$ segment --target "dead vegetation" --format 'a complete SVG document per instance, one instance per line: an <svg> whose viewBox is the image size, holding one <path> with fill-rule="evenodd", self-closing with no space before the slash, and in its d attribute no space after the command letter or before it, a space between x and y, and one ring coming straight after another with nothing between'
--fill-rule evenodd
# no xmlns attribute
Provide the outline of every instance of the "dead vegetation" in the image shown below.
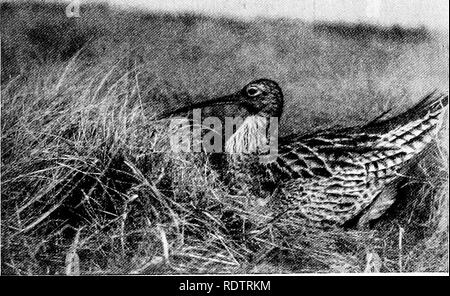
<svg viewBox="0 0 450 296"><path fill-rule="evenodd" d="M284 116L285 129L320 127L336 122L348 124L365 120L376 110L384 110L386 106L403 107L426 92L434 81L438 84L432 87L447 87L446 56L431 39L415 45L372 39L372 45L312 31L304 23L235 23L220 19L160 17L140 15L155 35L144 34L145 40L155 40L139 51L139 38L121 42L116 40L99 55L102 38L90 40L68 58L31 59L26 65L15 55L13 60L21 66L6 73L4 66L12 61L2 59L1 122L2 141L1 194L2 274L223 273L361 272L368 270L386 272L448 272L448 124L444 125L436 142L411 170L394 206L368 230L306 231L294 221L271 220L270 212L251 203L248 197L231 194L205 154L175 154L165 151L169 133L166 123L153 119L155 113L176 103L195 99L200 95L216 95L230 86L238 87L249 78L269 75L284 86L288 102L287 112ZM2 55L17 53L24 48L10 40L10 28L2 24ZM106 11L91 12L89 21L100 27L107 21L95 15ZM257 31L268 36L270 31L281 40L268 42L257 35ZM106 19L120 28L123 16L120 12L116 18ZM285 41L282 36L293 29L300 35ZM229 69L236 64L235 76L224 73ZM222 33L219 39L212 34L218 27ZM227 54L226 62L212 63ZM306 41L300 38L304 35L315 37ZM158 55L164 47L168 56ZM10 13L9 23L18 16ZM300 108L290 108L304 100ZM297 42L298 48L291 48L291 42ZM45 19L45 12L34 17ZM311 59L320 67L312 67Z"/></svg>

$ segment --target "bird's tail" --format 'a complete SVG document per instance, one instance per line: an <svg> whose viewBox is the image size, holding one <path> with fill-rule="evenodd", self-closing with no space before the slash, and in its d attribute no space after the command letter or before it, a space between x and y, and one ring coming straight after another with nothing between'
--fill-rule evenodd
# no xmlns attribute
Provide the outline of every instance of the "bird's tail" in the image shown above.
<svg viewBox="0 0 450 296"><path fill-rule="evenodd" d="M448 104L448 94L444 94L434 91L426 96L414 106L406 111L392 118L384 120L380 118L385 117L386 113L364 126L365 131L370 130L375 131L379 134L387 133L397 128L411 124L413 122L421 122L433 119L439 117L440 114L444 112Z"/></svg>
<svg viewBox="0 0 450 296"><path fill-rule="evenodd" d="M408 159L423 150L427 144L431 142L436 133L443 121L441 116L447 108L448 102L448 94L438 94L434 92L428 95L413 107L405 112L390 119L369 123L367 126L368 129L377 129L378 133L383 135L379 145L384 146L394 145L406 153Z"/></svg>
<svg viewBox="0 0 450 296"><path fill-rule="evenodd" d="M448 101L448 95L432 93L423 99L413 107L400 115L384 121L373 122L369 124L369 128L380 128L377 132L381 133L381 138L376 143L377 148L386 149L380 154L376 153L368 156L366 166L370 174L372 174L379 180L384 182L384 188L369 207L365 210L359 220L358 224L362 226L369 221L379 217L392 205L395 200L399 180L393 172L399 173L402 175L410 169L420 158L416 156L423 151L433 139L443 122L443 115L447 109Z"/></svg>

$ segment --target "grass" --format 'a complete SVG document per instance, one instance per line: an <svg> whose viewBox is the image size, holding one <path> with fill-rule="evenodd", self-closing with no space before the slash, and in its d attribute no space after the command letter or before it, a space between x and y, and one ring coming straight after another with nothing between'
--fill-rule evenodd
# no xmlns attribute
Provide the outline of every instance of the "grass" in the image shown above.
<svg viewBox="0 0 450 296"><path fill-rule="evenodd" d="M153 119L154 114L178 104L227 93L256 78L267 77L279 82L285 94L286 108L281 123L281 133L305 132L337 124L348 125L364 122L389 108L399 113L433 89L448 90L448 42L442 34L421 29L381 28L364 25L328 24L309 24L292 20L257 20L248 22L192 15L165 15L118 11L105 5L83 6L80 19L66 19L63 6L31 3L1 3L2 84L1 89L1 190L2 274L65 274L68 267L85 274L138 273L250 273L363 272L367 267L368 253L379 257L382 272L448 272L448 123L444 126L436 142L411 170L394 206L368 230L313 231L306 233L296 223L268 222L270 212L252 203L248 197L231 194L208 156L201 154L180 154L162 153L170 133L165 123ZM235 114L233 109L225 109L220 114Z"/></svg>

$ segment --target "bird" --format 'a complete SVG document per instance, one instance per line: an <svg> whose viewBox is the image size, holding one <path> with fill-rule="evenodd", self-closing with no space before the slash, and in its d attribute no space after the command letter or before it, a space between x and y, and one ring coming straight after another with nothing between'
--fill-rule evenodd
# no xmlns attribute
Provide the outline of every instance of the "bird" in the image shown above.
<svg viewBox="0 0 450 296"><path fill-rule="evenodd" d="M218 98L186 106L167 112L162 116L168 116L197 108L215 105L235 104L247 110L248 115L232 135L226 140L225 149L233 168L238 169L246 166L252 160L254 165L244 173L255 184L254 174L264 174L276 188L277 195L274 199L282 214L302 221L306 224L317 228L342 227L356 218L358 227L366 227L369 222L382 216L396 199L396 188L402 177L402 173L411 165L433 140L442 121L442 116L448 108L448 95L435 91L425 96L413 107L398 115L386 119L388 111L365 124L348 127L334 127L307 134L293 134L278 138L276 153L271 153L267 147L270 140L267 135L270 119L281 117L283 113L284 99L282 90L278 83L269 79L262 78L250 82L237 92ZM265 157L265 161L254 162Z"/></svg>

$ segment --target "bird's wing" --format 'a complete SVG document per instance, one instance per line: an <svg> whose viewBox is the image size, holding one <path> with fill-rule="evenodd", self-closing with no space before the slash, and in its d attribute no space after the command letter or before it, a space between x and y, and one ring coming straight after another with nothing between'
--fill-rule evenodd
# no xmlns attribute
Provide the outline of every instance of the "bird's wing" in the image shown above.
<svg viewBox="0 0 450 296"><path fill-rule="evenodd" d="M375 120L364 126L341 129L333 129L314 133L309 135L282 141L279 149L278 158L271 165L271 169L277 173L285 182L285 190L294 207L300 209L299 213L307 216L310 221L329 221L337 223L342 223L353 217L372 202L385 186L397 179L401 171L413 157L417 155L431 142L440 122L440 116L448 103L448 96L429 95L413 108L397 116L387 120Z"/></svg>
<svg viewBox="0 0 450 296"><path fill-rule="evenodd" d="M397 145L383 146L379 145L383 138L378 135L356 134L352 135L326 134L321 134L320 137L306 138L301 142L292 143L280 147L278 159L269 167L284 180L283 188L284 192L283 201L287 207L293 209L296 215L303 216L308 222L317 223L321 225L334 224L343 224L354 217L370 204L382 190L384 186L398 177L397 173L403 162L406 154Z"/></svg>
<svg viewBox="0 0 450 296"><path fill-rule="evenodd" d="M448 96L432 93L420 101L417 105L403 113L387 120L376 119L363 126L359 126L337 129L330 129L303 136L283 138L279 140L279 156L276 162L282 173L286 174L288 178L307 178L322 177L327 178L335 176L339 172L363 169L368 175L387 169L402 166L409 160L422 151L433 138L440 124L440 116L444 111L448 103Z"/></svg>

